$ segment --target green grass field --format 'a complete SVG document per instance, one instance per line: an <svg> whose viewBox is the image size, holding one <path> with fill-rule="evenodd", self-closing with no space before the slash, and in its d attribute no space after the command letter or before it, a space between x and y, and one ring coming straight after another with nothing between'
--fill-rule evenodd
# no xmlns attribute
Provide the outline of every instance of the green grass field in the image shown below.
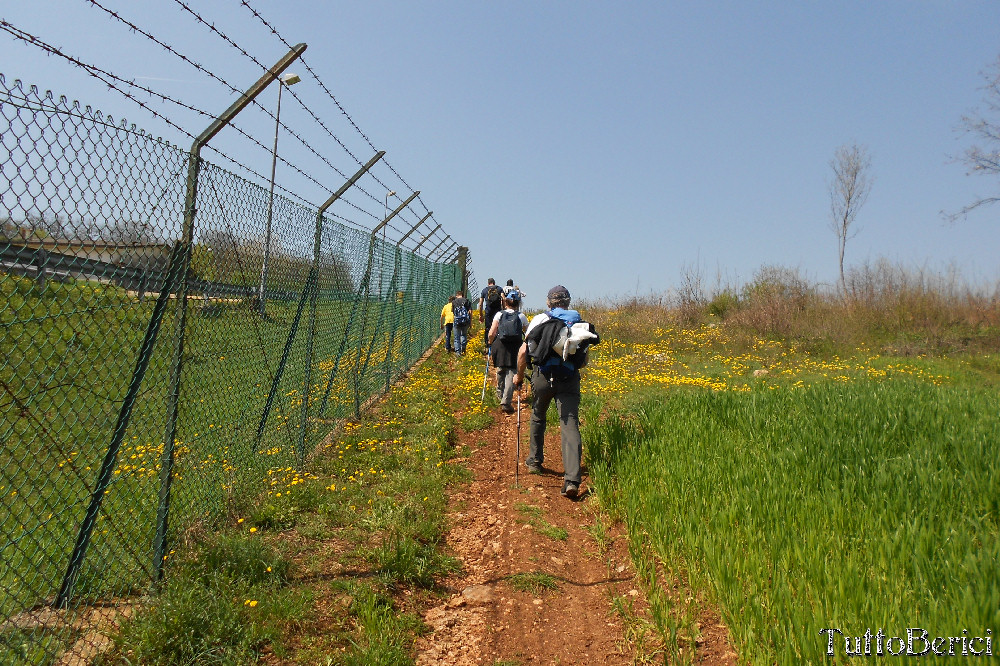
<svg viewBox="0 0 1000 666"><path fill-rule="evenodd" d="M170 509L172 540L194 523L210 523L224 518L235 495L261 492L270 472L295 466L334 426L335 420L349 414L412 363L436 335L438 305L425 304L367 302L318 300L308 416L303 437L302 420L309 308L304 311L261 438L256 434L295 314L297 302L271 301L266 320L240 302L190 300ZM0 282L0 338L4 352L0 367L0 553L0 621L38 604L51 602L60 587L102 460L107 450L154 303L110 285L93 282L50 283L42 293L28 280L5 275ZM177 303L171 302L130 421L75 592L75 600L129 596L149 585L153 568L153 548ZM319 411L335 365L337 371L324 412ZM352 310L355 318L344 338Z"/></svg>
<svg viewBox="0 0 1000 666"><path fill-rule="evenodd" d="M964 382L933 375L934 381L904 375L886 379L816 377L806 386L794 377L731 389L645 389L633 392L609 414L592 405L587 450L602 504L628 524L633 553L646 580L657 621L681 662L698 633L696 604L717 605L741 659L754 664L827 663L825 628L839 628L849 637L883 629L889 636L904 636L908 627L923 627L932 636L983 636L1000 626L1000 461L1000 395L968 372L968 362L949 362ZM669 593L663 582L680 579L690 587L683 595ZM837 638L835 661L845 660L843 639Z"/></svg>

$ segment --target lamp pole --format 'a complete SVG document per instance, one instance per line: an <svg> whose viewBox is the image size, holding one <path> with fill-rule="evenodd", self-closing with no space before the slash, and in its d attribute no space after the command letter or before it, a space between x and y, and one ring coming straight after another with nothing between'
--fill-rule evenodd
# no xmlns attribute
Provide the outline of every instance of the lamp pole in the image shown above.
<svg viewBox="0 0 1000 666"><path fill-rule="evenodd" d="M275 117L276 121L272 153L272 160L266 223L264 250L258 296L258 306L260 315L265 317L265 288L269 263L272 229L273 205L277 150L280 122L281 93L284 86L291 86L302 80L298 75L291 73L285 73L279 77L278 97Z"/></svg>
<svg viewBox="0 0 1000 666"><path fill-rule="evenodd" d="M392 190L387 192L385 196L384 219L388 218L388 198L396 195L396 191ZM384 268L384 261L381 267L379 278L379 286L378 290L380 299L382 296L382 292ZM383 226L383 238L382 255L384 260L385 244L385 229Z"/></svg>

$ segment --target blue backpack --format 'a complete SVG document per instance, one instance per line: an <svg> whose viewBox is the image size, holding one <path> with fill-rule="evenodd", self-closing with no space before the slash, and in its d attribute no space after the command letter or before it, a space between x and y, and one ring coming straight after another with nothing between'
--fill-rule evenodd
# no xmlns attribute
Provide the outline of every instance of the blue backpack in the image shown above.
<svg viewBox="0 0 1000 666"><path fill-rule="evenodd" d="M453 306L454 325L456 326L463 327L471 323L471 316L466 306L462 303L458 303Z"/></svg>

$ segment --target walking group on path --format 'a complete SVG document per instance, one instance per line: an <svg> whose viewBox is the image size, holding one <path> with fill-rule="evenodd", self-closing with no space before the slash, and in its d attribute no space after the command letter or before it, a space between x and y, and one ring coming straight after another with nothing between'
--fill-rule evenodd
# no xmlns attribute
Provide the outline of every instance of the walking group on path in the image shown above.
<svg viewBox="0 0 1000 666"><path fill-rule="evenodd" d="M510 279L502 289L491 277L478 302L479 319L484 325L484 350L487 377L491 360L496 372L495 391L503 413L512 414L516 411L512 403L515 391L519 392L529 368L532 400L528 458L523 462L530 473L543 473L543 449L547 409L555 401L559 416L564 479L562 495L574 500L580 492L582 444L579 426L580 369L586 365L588 348L601 340L592 324L585 322L576 310L569 309L571 297L566 287L558 285L547 291L546 310L529 320L521 311L524 293ZM471 304L459 290L442 309L441 326L445 331L446 349L460 355L465 353L471 321Z"/></svg>

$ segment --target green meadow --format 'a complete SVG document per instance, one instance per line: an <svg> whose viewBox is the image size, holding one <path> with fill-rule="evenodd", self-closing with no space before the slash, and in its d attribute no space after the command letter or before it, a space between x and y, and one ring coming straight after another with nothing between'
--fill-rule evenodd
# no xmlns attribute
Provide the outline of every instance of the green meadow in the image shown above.
<svg viewBox="0 0 1000 666"><path fill-rule="evenodd" d="M224 519L242 484L258 491L270 472L296 466L344 416L381 390L418 356L437 330L438 305L326 299L321 293L317 304L309 390L309 413L302 428L310 308L304 309L262 431L258 431L296 313L298 302L271 301L265 320L242 302L193 298L189 302L170 506L171 542L181 538L185 528ZM0 557L6 563L0 575L0 619L53 600L62 581L103 459L108 449L156 298L142 300L112 285L82 281L48 284L42 292L30 280L7 276L0 283L0 335L4 352L0 368ZM128 596L147 587L153 574L153 549L176 322L176 303L171 300L131 416L74 593L76 602Z"/></svg>
<svg viewBox="0 0 1000 666"><path fill-rule="evenodd" d="M906 639L908 627L924 629L929 637L955 637L978 638L977 651L1000 629L1000 363L996 354L979 349L949 354L927 349L928 338L910 330L910 342L924 350L912 355L893 355L891 342L853 333L852 344L806 345L795 339L713 322L680 325L665 312L653 314L640 307L595 313L607 331L631 331L632 337L595 348L584 440L601 508L627 523L631 550L650 599L652 613L673 661L688 663L696 651L704 609L717 609L742 664L847 663L845 637L863 637L869 629L874 652L876 631ZM827 653L831 628L843 633L833 635L833 655Z"/></svg>

